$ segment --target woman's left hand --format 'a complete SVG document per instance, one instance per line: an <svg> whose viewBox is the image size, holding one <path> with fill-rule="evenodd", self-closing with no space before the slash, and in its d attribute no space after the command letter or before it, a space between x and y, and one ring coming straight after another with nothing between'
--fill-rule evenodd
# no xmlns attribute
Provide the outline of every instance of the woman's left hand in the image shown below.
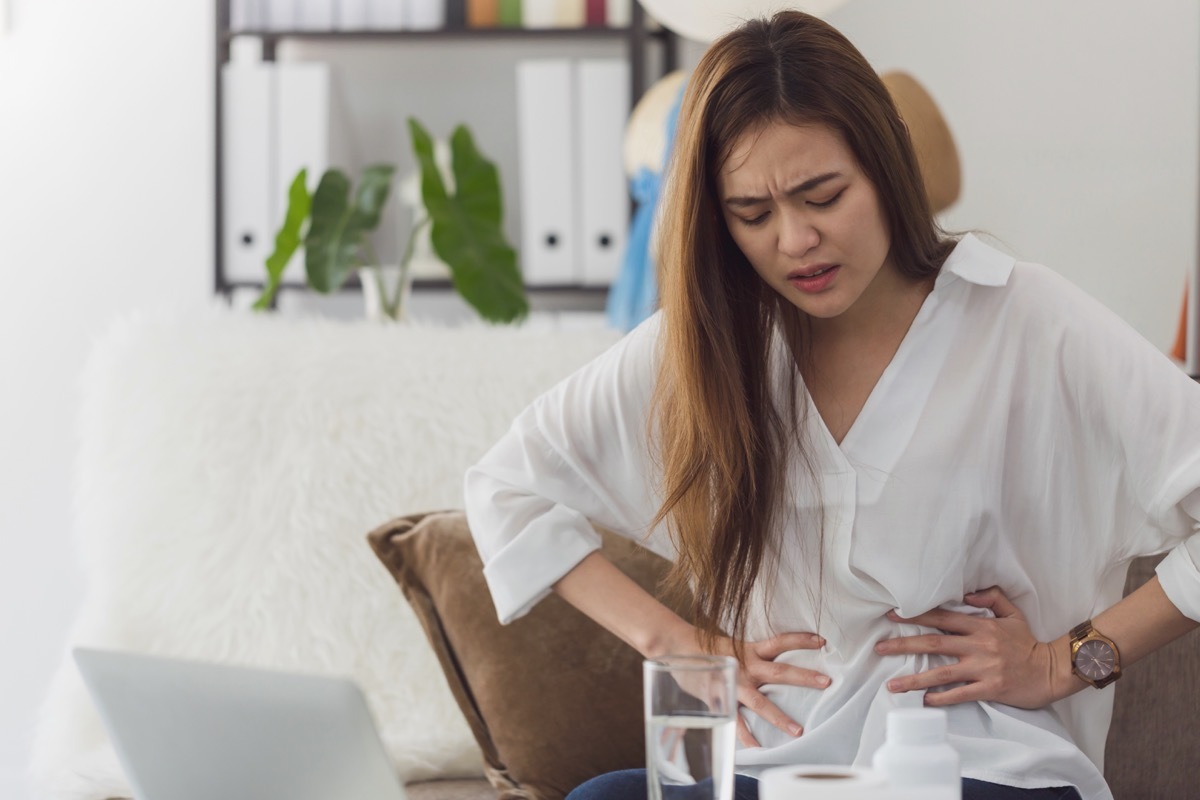
<svg viewBox="0 0 1200 800"><path fill-rule="evenodd" d="M952 684L963 684L946 690L930 692L925 695L925 706L946 706L971 701L993 701L1027 709L1040 708L1057 699L1052 687L1056 655L1050 645L1034 637L1024 616L997 586L968 595L963 599L971 606L990 609L995 616L990 618L937 609L909 619L899 617L894 610L887 613L890 620L939 629L947 633L920 635L883 640L876 645L876 652L885 655L916 654L936 654L958 658L956 662L913 675L889 680L888 689L893 692L931 689Z"/></svg>

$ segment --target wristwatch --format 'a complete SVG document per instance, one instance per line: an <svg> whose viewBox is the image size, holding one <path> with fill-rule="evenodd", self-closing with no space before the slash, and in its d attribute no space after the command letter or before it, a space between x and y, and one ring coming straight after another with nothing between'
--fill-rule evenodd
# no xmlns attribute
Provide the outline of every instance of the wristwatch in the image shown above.
<svg viewBox="0 0 1200 800"><path fill-rule="evenodd" d="M1109 685L1121 676L1120 655L1114 642L1094 629L1090 618L1074 628L1070 631L1072 671L1076 676L1098 689Z"/></svg>

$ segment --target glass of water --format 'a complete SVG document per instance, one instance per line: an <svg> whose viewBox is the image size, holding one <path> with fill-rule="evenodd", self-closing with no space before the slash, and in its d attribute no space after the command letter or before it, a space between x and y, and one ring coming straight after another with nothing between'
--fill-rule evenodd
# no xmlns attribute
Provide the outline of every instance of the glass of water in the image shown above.
<svg viewBox="0 0 1200 800"><path fill-rule="evenodd" d="M649 800L732 800L737 703L736 694L736 659L724 656L687 655L645 660L644 665L644 696Z"/></svg>

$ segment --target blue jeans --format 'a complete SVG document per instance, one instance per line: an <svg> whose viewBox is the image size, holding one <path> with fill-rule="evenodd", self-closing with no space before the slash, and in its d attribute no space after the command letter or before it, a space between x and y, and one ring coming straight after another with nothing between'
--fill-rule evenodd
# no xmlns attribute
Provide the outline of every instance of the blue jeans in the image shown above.
<svg viewBox="0 0 1200 800"><path fill-rule="evenodd" d="M632 769L601 775L586 782L568 794L566 800L645 800L647 793L646 769ZM1070 786L1033 789L1023 789L970 779L963 779L963 800L1082 800L1076 789ZM758 780L738 774L735 778L734 800L758 800ZM678 787L683 791L677 800L692 800L686 796L690 787Z"/></svg>

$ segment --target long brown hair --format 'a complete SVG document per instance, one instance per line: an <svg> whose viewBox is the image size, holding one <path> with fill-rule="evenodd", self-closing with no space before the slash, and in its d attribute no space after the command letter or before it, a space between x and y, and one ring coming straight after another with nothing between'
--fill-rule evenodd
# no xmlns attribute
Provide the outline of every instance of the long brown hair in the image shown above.
<svg viewBox="0 0 1200 800"><path fill-rule="evenodd" d="M752 589L778 543L774 530L789 453L796 447L805 459L796 399L796 370L789 377L793 389L779 402L768 366L781 339L799 361L805 357L805 317L760 278L731 238L721 213L717 175L741 134L763 123L822 124L839 133L878 192L890 234L891 258L902 274L918 280L934 275L953 245L935 224L908 133L884 84L854 46L830 25L802 12L782 12L771 18L750 21L710 46L691 76L680 113L659 237L659 283L665 333L651 424L662 464L664 502L654 524L666 521L678 554L669 582L693 590L693 618L708 646L725 632L740 643L744 636Z"/></svg>

